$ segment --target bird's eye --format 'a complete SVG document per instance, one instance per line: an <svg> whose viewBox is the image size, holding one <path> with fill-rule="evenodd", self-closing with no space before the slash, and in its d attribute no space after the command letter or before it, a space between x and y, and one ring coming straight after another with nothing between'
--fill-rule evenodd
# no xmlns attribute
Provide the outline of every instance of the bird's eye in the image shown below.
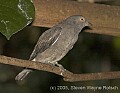
<svg viewBox="0 0 120 93"><path fill-rule="evenodd" d="M84 22L86 20L83 18L84 17L80 18L80 21Z"/></svg>

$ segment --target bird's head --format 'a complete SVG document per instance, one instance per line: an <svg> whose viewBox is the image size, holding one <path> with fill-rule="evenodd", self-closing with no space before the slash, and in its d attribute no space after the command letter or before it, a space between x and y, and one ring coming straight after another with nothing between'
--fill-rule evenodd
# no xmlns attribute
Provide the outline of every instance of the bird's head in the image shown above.
<svg viewBox="0 0 120 93"><path fill-rule="evenodd" d="M67 18L67 23L71 24L70 25L80 29L82 29L87 26L91 26L91 23L86 20L83 16L79 15L75 15Z"/></svg>

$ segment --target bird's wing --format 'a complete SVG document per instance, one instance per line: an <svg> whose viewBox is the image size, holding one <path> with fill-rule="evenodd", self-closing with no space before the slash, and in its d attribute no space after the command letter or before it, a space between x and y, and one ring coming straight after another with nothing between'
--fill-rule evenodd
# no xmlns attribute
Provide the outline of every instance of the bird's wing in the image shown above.
<svg viewBox="0 0 120 93"><path fill-rule="evenodd" d="M43 33L40 37L31 55L30 56L29 60L33 60L37 55L38 53L42 53L43 52L55 43L58 39L61 33L62 28L60 27L56 27L52 29L50 29L48 30Z"/></svg>

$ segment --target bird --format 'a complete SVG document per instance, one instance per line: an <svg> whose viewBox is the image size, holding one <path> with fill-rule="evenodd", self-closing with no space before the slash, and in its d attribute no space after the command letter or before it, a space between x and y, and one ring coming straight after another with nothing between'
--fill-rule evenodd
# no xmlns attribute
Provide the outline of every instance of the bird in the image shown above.
<svg viewBox="0 0 120 93"><path fill-rule="evenodd" d="M32 53L31 54L29 60L34 61L50 64L55 65L61 68L63 68L64 67L60 64L58 64L58 60L59 61L71 50L78 39L78 36L82 29L87 26L91 26L91 23L86 19L82 16L80 15L74 15L72 16L71 16L63 20L51 28L47 30L44 32L43 33L39 38L36 45L35 46ZM25 69L18 74L15 78L15 80L23 80L31 71L32 73L32 69L25 68Z"/></svg>

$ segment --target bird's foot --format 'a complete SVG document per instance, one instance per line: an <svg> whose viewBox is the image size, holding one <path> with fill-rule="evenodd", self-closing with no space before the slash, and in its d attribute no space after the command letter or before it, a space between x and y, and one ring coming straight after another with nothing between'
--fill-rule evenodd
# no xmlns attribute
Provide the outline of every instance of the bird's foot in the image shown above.
<svg viewBox="0 0 120 93"><path fill-rule="evenodd" d="M62 65L57 62L53 63L55 66L56 64L57 68L58 66L61 72L60 74L63 75L64 71L66 70Z"/></svg>
<svg viewBox="0 0 120 93"><path fill-rule="evenodd" d="M62 72L59 74L63 76L63 72L64 73L66 69L60 64L57 62L45 62L43 63L48 64L59 67L60 71Z"/></svg>

